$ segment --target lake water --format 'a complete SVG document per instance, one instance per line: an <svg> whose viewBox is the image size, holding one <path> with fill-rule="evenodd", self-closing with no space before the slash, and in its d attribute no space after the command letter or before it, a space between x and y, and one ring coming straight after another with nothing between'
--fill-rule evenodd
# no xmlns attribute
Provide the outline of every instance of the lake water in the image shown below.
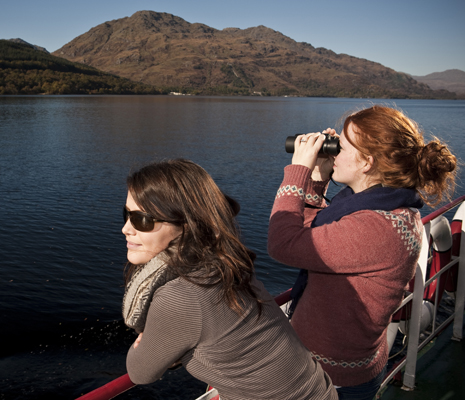
<svg viewBox="0 0 465 400"><path fill-rule="evenodd" d="M126 199L125 179L130 171L153 160L180 157L191 159L205 168L223 190L241 203L241 212L238 218L244 241L258 256L256 266L258 276L273 295L291 287L298 272L273 261L266 253L267 224L274 197L291 156L284 151L285 137L300 132L318 131L336 125L343 114L376 103L399 107L419 123L427 134L432 134L446 141L459 159L464 155L465 101L332 99L300 98L174 97L160 96L25 96L21 97L0 97L0 207L2 216L0 227L0 343L0 399L72 399L125 373L125 353L135 337L121 322L122 278L126 250L122 227L121 209ZM194 398L205 390L205 386L181 370L165 374L161 381L147 387L136 388L117 398ZM463 171L455 197L465 194ZM337 192L338 187L331 187L330 197Z"/></svg>

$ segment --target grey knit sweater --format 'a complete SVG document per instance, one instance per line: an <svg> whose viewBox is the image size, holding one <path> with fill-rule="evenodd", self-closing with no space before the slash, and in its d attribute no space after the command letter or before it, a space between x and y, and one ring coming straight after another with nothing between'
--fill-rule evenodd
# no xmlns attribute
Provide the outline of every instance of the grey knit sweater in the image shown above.
<svg viewBox="0 0 465 400"><path fill-rule="evenodd" d="M137 348L131 347L127 357L127 370L132 381L137 384L146 384L157 381L168 368L179 359L191 375L215 387L219 392L222 400L322 399L337 400L337 394L330 380L319 364L314 361L295 333L287 319L260 282L254 281L259 297L265 301L261 317L257 319L258 310L254 303L246 299L246 312L244 317L240 317L219 300L219 288L203 288L178 277L156 291L148 313L147 322L141 342Z"/></svg>

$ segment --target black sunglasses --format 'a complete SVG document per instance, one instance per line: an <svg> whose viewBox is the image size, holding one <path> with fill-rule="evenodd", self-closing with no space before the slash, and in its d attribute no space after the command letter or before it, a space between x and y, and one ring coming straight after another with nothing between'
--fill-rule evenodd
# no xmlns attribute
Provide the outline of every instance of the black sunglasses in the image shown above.
<svg viewBox="0 0 465 400"><path fill-rule="evenodd" d="M156 222L166 222L164 221L158 220L149 214L139 211L128 211L124 206L123 211L123 216L125 224L129 218L132 226L137 230L141 232L149 232L153 230Z"/></svg>

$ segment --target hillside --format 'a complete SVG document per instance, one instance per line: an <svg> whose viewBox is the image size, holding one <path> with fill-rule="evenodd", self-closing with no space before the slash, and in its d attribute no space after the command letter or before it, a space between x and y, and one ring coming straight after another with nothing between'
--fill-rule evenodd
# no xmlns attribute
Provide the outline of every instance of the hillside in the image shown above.
<svg viewBox="0 0 465 400"><path fill-rule="evenodd" d="M140 11L128 17L103 23L76 38L53 53L54 55L95 67L101 70L136 81L172 90L204 94L243 94L319 96L385 98L450 98L455 96L445 91L434 91L424 84L417 82L407 74L399 73L380 64L343 54L338 54L323 48L315 48L307 43L299 43L272 29L262 26L247 29L229 28L218 30L200 23L190 23L174 15L149 11Z"/></svg>
<svg viewBox="0 0 465 400"><path fill-rule="evenodd" d="M19 38L15 38L17 39L10 39L9 42L17 43L26 45L36 50L45 51L43 52L49 53L44 47L36 46L38 45L31 44Z"/></svg>
<svg viewBox="0 0 465 400"><path fill-rule="evenodd" d="M426 84L433 89L437 90L440 89L444 89L449 91L454 92L458 95L465 96L465 72L457 69L453 69L451 70L447 70L443 72L438 72L434 73L424 76L411 76L416 80Z"/></svg>
<svg viewBox="0 0 465 400"><path fill-rule="evenodd" d="M76 63L49 54L45 49L31 45L18 39L12 41L0 40L0 95L7 94L93 94L97 93L104 94L108 93L113 94L160 93L151 86L132 82L125 78L118 77L98 70L90 66Z"/></svg>

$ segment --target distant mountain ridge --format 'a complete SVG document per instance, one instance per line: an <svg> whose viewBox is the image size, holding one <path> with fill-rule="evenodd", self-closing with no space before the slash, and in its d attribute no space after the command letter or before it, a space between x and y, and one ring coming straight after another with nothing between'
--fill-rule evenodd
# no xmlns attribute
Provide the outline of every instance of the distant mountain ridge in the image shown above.
<svg viewBox="0 0 465 400"><path fill-rule="evenodd" d="M247 94L387 98L454 98L453 94L443 90L435 91L406 74L397 72L377 63L343 54L338 54L323 48L316 48L306 42L299 43L272 29L262 26L245 29L229 28L218 30L201 23L190 23L179 17L170 14L151 11L140 11L131 16L103 23L76 38L52 54L69 60L86 64L107 72L161 88L170 88L203 94Z"/></svg>
<svg viewBox="0 0 465 400"><path fill-rule="evenodd" d="M423 76L411 76L416 80L426 84L433 89L444 89L453 92L457 93L459 95L465 95L465 72L461 70L456 69L452 69L441 72L437 72Z"/></svg>

